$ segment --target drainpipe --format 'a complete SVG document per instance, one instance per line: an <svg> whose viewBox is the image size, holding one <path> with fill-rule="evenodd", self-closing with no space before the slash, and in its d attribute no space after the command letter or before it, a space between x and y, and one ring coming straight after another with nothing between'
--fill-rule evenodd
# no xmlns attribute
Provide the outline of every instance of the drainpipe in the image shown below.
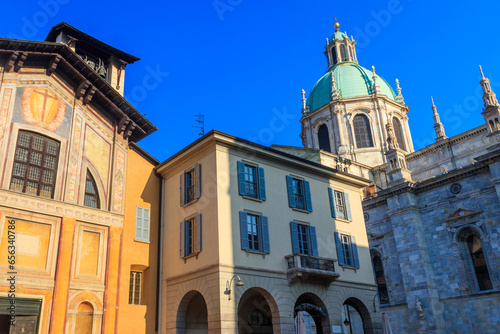
<svg viewBox="0 0 500 334"><path fill-rule="evenodd" d="M162 326L162 296L163 274L163 245L164 239L163 235L164 227L164 196L165 180L162 176L161 190L160 197L160 222L159 245L159 254L158 283L158 289L157 312L157 333L160 334L163 332L161 330Z"/></svg>

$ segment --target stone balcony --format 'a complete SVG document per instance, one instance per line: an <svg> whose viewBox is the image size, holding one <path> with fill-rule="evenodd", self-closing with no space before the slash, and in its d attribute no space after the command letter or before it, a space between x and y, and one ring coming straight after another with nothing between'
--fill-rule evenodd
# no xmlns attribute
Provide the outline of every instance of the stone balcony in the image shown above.
<svg viewBox="0 0 500 334"><path fill-rule="evenodd" d="M328 284L336 280L341 275L335 271L335 262L338 260L301 254L293 254L285 256L285 259L287 267L287 274L289 283L293 283L300 281L310 283L317 283Z"/></svg>

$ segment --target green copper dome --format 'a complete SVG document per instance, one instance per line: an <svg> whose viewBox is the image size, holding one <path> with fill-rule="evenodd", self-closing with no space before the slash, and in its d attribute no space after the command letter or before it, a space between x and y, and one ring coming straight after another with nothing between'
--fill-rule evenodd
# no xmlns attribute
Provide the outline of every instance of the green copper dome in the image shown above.
<svg viewBox="0 0 500 334"><path fill-rule="evenodd" d="M329 42L330 45L334 40L341 40L348 39L350 40L346 33L340 32L341 31L337 31L330 37Z"/></svg>
<svg viewBox="0 0 500 334"><path fill-rule="evenodd" d="M333 72L337 88L340 92L340 98L346 98L368 96L372 95L373 80L372 79L373 76L372 72L355 63L340 63L318 80L312 89L307 100L307 104L312 112L327 104L331 101L331 73ZM392 100L395 100L396 95L388 83L381 77L376 75L378 84L381 90L381 94L385 95Z"/></svg>

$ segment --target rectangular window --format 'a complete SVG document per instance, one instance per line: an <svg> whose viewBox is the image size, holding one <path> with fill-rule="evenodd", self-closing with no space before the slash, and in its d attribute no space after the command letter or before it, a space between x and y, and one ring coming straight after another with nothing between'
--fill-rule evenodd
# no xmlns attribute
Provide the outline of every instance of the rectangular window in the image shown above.
<svg viewBox="0 0 500 334"><path fill-rule="evenodd" d="M308 211L312 212L312 203L311 199L310 186L309 182L301 179L295 178L291 176L286 176L289 204L290 207Z"/></svg>
<svg viewBox="0 0 500 334"><path fill-rule="evenodd" d="M55 189L59 151L59 143L43 136L28 132L23 131L19 131L14 159L10 189L26 193L32 195L53 198Z"/></svg>
<svg viewBox="0 0 500 334"><path fill-rule="evenodd" d="M194 167L188 170L181 174L180 179L180 205L182 206L191 202L197 199L201 196L201 164L196 164Z"/></svg>
<svg viewBox="0 0 500 334"><path fill-rule="evenodd" d="M265 183L264 169L253 165L247 164L241 161L238 161L237 166L238 170L238 174L239 194L245 196L266 200Z"/></svg>
<svg viewBox="0 0 500 334"><path fill-rule="evenodd" d="M202 238L202 225L201 214L199 214L194 217L186 220L180 223L180 257L184 258L201 252L202 246L201 242Z"/></svg>
<svg viewBox="0 0 500 334"><path fill-rule="evenodd" d="M149 242L150 220L150 209L143 208L139 207L136 207L136 227L135 240Z"/></svg>
<svg viewBox="0 0 500 334"><path fill-rule="evenodd" d="M302 224L292 221L290 224L291 228L292 240L292 246L293 254L302 254L307 255L318 256L318 249L317 244L316 231L315 227L310 225Z"/></svg>
<svg viewBox="0 0 500 334"><path fill-rule="evenodd" d="M335 238L339 265L352 267L359 268L359 259L357 250L357 246L355 241L355 237L351 235L344 234L338 233L340 232L335 232Z"/></svg>
<svg viewBox="0 0 500 334"><path fill-rule="evenodd" d="M347 192L343 192L335 190L331 188L328 188L329 195L331 208L332 217L352 221L350 206L349 195Z"/></svg>
<svg viewBox="0 0 500 334"><path fill-rule="evenodd" d="M131 304L140 305L141 301L142 285L142 277L143 273L141 272L135 271L131 271L130 274L129 298L129 304Z"/></svg>
<svg viewBox="0 0 500 334"><path fill-rule="evenodd" d="M267 253L270 253L269 233L268 224L268 217L242 211L240 213L240 224L241 242L241 246L243 250L248 250Z"/></svg>

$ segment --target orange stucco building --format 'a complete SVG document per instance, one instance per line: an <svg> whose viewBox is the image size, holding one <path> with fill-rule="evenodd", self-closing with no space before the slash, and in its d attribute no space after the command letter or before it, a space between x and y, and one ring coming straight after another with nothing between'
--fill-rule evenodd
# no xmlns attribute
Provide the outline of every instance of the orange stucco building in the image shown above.
<svg viewBox="0 0 500 334"><path fill-rule="evenodd" d="M159 163L134 143L157 130L150 122L122 97L126 67L139 59L97 40L62 22L51 29L45 42L23 41L0 38L0 333L154 333L156 328L156 308L160 180L152 170Z"/></svg>

